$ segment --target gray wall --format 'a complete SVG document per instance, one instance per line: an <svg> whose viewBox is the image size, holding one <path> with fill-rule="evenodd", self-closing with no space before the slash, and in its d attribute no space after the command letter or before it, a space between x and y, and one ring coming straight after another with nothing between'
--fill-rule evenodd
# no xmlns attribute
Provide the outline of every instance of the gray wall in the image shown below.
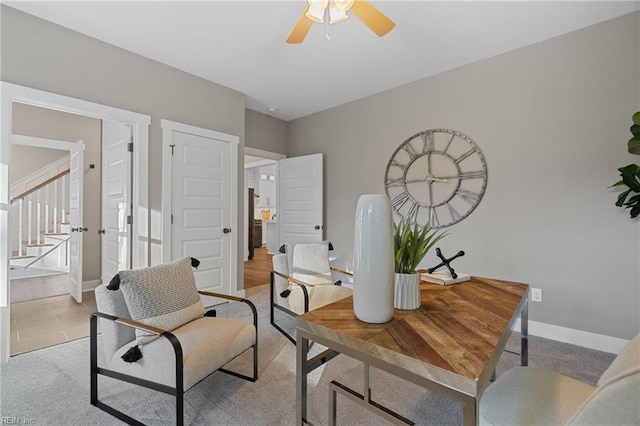
<svg viewBox="0 0 640 426"><path fill-rule="evenodd" d="M239 136L238 183L243 186L243 167L245 112L245 96L241 93L162 64L2 5L1 28L1 55L0 78L4 81L144 114L151 115L149 150L149 200L151 209L159 212L161 208L162 132L159 124L162 118ZM242 191L239 191L238 224L242 223L243 202ZM238 227L238 259L242 259L242 228ZM243 263L238 261L238 287L242 289L243 275ZM152 239L161 237L152 233Z"/></svg>
<svg viewBox="0 0 640 426"><path fill-rule="evenodd" d="M101 193L100 189L101 175L101 120L22 104L14 104L12 130L16 134L74 142L81 140L85 143L84 162L85 166L84 177L83 204L83 223L90 231L82 234L83 240L83 281L99 280L101 269L100 257L101 249L100 237L97 232L101 225ZM32 163L37 156L37 152L48 151L47 149L15 145L12 147L11 172L13 176L13 170L22 169L21 164ZM32 171L38 169L51 162L34 167L27 167ZM95 164L95 169L89 169L89 164ZM69 155L67 150L62 154ZM24 159L25 154L30 157Z"/></svg>
<svg viewBox="0 0 640 426"><path fill-rule="evenodd" d="M12 167L10 171L11 174L9 178L12 184L16 181L23 178L32 173L64 157L69 155L69 151L63 150L35 147L24 145L13 144L11 147L11 163Z"/></svg>
<svg viewBox="0 0 640 426"><path fill-rule="evenodd" d="M626 152L632 113L640 109L639 36L639 17L637 13L524 48L293 121L289 123L289 157L323 151L325 160L326 235L346 263L350 261L353 242L354 209L360 193L384 193L383 181L386 164L395 148L410 135L431 128L455 128L473 139L482 150L488 165L488 188L478 208L467 218L450 228L450 235L439 244L447 255L463 248L468 254L455 263L460 272L524 282L543 289L543 303L530 304L531 320L628 339L640 330L640 283L639 258L640 224L614 205L617 191L607 188L618 179L617 168L639 160ZM433 266L437 260L432 252L422 266Z"/></svg>
<svg viewBox="0 0 640 426"><path fill-rule="evenodd" d="M287 122L282 120L253 110L247 109L245 112L245 145L249 147L286 155L287 149L288 127Z"/></svg>

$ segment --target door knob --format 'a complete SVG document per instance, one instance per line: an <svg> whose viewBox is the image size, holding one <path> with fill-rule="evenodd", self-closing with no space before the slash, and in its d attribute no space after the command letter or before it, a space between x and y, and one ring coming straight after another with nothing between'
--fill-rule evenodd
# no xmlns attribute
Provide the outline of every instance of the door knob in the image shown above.
<svg viewBox="0 0 640 426"><path fill-rule="evenodd" d="M88 228L86 227L74 227L70 229L72 230L70 231L75 232L87 232L88 230Z"/></svg>
<svg viewBox="0 0 640 426"><path fill-rule="evenodd" d="M100 229L96 232L99 234L105 234L105 229Z"/></svg>
<svg viewBox="0 0 640 426"><path fill-rule="evenodd" d="M227 234L231 232L231 228L223 228L223 233Z"/></svg>
<svg viewBox="0 0 640 426"><path fill-rule="evenodd" d="M319 230L321 229L321 226L320 225L316 225L314 228L314 229Z"/></svg>

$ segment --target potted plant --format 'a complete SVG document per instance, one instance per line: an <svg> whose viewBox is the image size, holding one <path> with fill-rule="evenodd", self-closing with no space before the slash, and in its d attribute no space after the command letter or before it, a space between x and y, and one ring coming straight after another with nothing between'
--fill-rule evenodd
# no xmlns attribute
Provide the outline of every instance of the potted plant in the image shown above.
<svg viewBox="0 0 640 426"><path fill-rule="evenodd" d="M394 307L401 309L417 309L420 305L420 280L416 269L428 252L439 240L446 236L446 232L438 232L427 225L421 228L413 221L403 218L394 227L395 280L395 290Z"/></svg>
<svg viewBox="0 0 640 426"><path fill-rule="evenodd" d="M640 213L640 165L636 164L629 164L631 165L619 168L620 175L622 179L612 186L619 186L623 185L628 188L618 196L616 206L631 209L629 211L631 218L636 218ZM640 155L640 112L636 112L633 116L633 124L630 129L633 136L628 142L628 152L633 154Z"/></svg>

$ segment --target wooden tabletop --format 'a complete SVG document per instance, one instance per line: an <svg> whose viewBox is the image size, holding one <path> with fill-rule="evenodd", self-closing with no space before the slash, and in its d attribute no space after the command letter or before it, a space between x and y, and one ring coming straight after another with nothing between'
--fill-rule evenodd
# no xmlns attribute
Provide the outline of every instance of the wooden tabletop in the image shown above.
<svg viewBox="0 0 640 426"><path fill-rule="evenodd" d="M371 358L408 371L414 374L472 396L479 396L495 367L519 311L527 299L528 285L488 278L472 277L471 281L448 286L421 282L421 308L408 311L396 309L392 320L382 324L369 324L357 319L353 311L353 298L349 297L297 317L297 327L311 334L343 348L360 352Z"/></svg>

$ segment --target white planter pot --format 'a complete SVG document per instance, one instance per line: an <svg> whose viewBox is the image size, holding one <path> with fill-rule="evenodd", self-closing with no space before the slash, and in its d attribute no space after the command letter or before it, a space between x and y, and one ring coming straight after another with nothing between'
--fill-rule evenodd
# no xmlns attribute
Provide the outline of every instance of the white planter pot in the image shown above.
<svg viewBox="0 0 640 426"><path fill-rule="evenodd" d="M394 307L399 309L408 310L418 309L421 305L420 286L419 274L415 273L411 274L399 273L395 273L395 290Z"/></svg>
<svg viewBox="0 0 640 426"><path fill-rule="evenodd" d="M392 319L394 311L394 253L392 213L388 196L380 194L365 194L360 197L356 209L353 265L354 269L354 285L353 294L354 310L356 317L362 321L370 323L383 323Z"/></svg>

